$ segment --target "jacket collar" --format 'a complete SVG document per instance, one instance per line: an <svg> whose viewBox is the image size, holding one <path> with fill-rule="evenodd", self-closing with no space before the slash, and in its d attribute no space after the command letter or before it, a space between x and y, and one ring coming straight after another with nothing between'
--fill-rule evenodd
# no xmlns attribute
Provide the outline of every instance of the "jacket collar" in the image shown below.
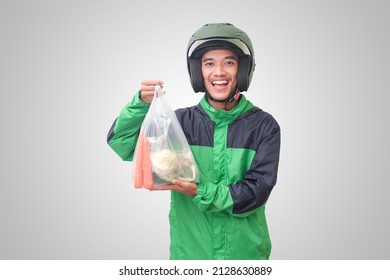
<svg viewBox="0 0 390 280"><path fill-rule="evenodd" d="M225 122L230 123L234 121L243 114L255 106L248 100L246 98L244 95L241 95L239 102L237 104L232 110L228 111L218 109L214 109L209 103L206 96L203 97L200 102L200 105L204 110L211 120L217 124L223 122Z"/></svg>

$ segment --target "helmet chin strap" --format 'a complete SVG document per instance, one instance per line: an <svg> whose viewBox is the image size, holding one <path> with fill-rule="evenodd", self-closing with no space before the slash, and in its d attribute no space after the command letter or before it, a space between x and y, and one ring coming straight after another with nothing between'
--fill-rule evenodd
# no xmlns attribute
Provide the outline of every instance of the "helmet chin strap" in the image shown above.
<svg viewBox="0 0 390 280"><path fill-rule="evenodd" d="M207 97L207 98L215 102L222 103L227 103L232 102L239 99L241 93L240 92L237 88L236 90L233 90L231 94L226 99L222 100L218 100L214 98L209 94L207 90L206 89L205 93Z"/></svg>

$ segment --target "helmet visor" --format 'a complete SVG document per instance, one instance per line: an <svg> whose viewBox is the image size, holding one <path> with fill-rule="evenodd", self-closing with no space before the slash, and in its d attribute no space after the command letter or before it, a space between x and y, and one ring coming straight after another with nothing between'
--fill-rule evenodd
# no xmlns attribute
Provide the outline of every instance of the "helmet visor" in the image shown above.
<svg viewBox="0 0 390 280"><path fill-rule="evenodd" d="M204 44L210 46L212 43L212 41L225 42L232 44L241 50L244 54L245 55L251 55L251 53L248 47L241 40L237 39L216 38L210 39L198 40L193 43L188 50L188 54L187 55L189 59L193 54L196 51L200 48L202 48ZM222 48L226 47L222 44L221 45L220 44L221 48ZM214 46L217 47L218 45Z"/></svg>

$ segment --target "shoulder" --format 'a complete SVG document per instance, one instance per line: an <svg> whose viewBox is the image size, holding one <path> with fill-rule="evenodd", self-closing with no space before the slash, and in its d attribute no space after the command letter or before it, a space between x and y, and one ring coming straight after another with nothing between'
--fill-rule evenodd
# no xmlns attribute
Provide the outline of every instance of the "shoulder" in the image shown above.
<svg viewBox="0 0 390 280"><path fill-rule="evenodd" d="M264 132L269 131L269 132L275 129L280 130L280 128L279 124L272 114L269 113L256 106L253 106L252 108L243 114L237 119L237 123L241 123L239 124L245 123L251 126L256 127L259 129L264 130Z"/></svg>
<svg viewBox="0 0 390 280"><path fill-rule="evenodd" d="M175 111L177 115L181 115L191 113L198 112L200 106L199 105L195 105L193 106L187 107L176 109Z"/></svg>
<svg viewBox="0 0 390 280"><path fill-rule="evenodd" d="M176 115L180 122L181 121L186 119L203 118L207 115L206 114L201 106L197 105L194 105L194 106L182 108L175 110Z"/></svg>

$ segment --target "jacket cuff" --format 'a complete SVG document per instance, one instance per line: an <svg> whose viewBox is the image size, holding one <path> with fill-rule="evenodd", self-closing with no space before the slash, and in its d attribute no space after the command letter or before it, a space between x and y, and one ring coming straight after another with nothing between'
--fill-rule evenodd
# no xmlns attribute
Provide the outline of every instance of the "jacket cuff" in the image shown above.
<svg viewBox="0 0 390 280"><path fill-rule="evenodd" d="M193 198L193 202L198 206L199 210L204 212L208 210L209 210L212 199L211 197L207 197L211 195L209 194L211 193L207 192L208 189L206 184L198 184L198 186L197 195Z"/></svg>
<svg viewBox="0 0 390 280"><path fill-rule="evenodd" d="M200 201L201 201L203 196L204 196L206 189L204 184L197 184L197 195L191 200L195 203L199 205Z"/></svg>
<svg viewBox="0 0 390 280"><path fill-rule="evenodd" d="M214 209L214 211L218 211L214 202L216 194L216 185L208 183L204 183L206 184L198 184L198 186L197 195L193 198L193 202L197 205L200 211L209 211L210 209Z"/></svg>
<svg viewBox="0 0 390 280"><path fill-rule="evenodd" d="M140 108L147 108L147 110L150 106L150 104L145 102L140 98L141 94L141 93L140 89L134 96L130 103L134 106L136 106Z"/></svg>

